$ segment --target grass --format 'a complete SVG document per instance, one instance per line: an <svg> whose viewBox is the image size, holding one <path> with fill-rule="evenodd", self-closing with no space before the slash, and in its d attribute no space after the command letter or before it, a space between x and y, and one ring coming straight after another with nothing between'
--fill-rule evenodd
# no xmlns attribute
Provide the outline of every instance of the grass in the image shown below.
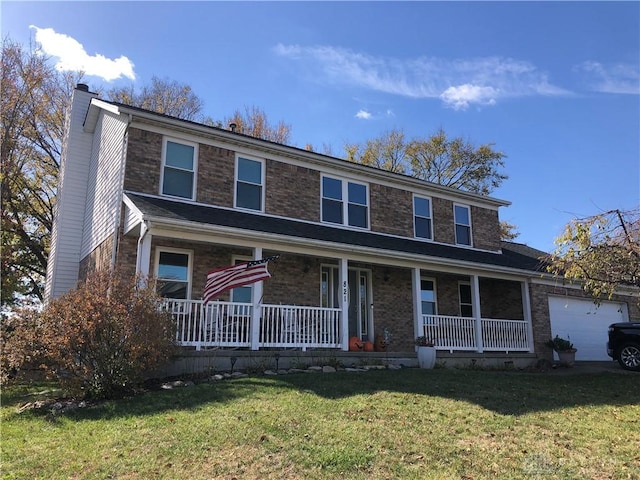
<svg viewBox="0 0 640 480"><path fill-rule="evenodd" d="M640 375L607 373L588 375L527 374L513 372L405 369L398 371L381 370L364 373L302 374L273 377L252 377L167 391L158 391L57 415L33 409L17 414L17 406L36 397L21 389L5 388L2 394L2 479L466 479L640 479Z"/></svg>

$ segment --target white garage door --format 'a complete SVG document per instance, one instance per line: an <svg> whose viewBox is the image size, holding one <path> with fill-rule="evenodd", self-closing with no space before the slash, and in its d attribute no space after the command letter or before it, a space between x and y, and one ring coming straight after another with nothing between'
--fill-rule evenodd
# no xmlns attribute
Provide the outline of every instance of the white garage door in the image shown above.
<svg viewBox="0 0 640 480"><path fill-rule="evenodd" d="M569 338L577 350L576 360L591 361L611 360L606 353L607 331L611 323L628 321L628 313L625 304L610 302L602 302L599 307L589 300L573 299L565 297L549 297L549 302L552 336L558 335L564 338Z"/></svg>

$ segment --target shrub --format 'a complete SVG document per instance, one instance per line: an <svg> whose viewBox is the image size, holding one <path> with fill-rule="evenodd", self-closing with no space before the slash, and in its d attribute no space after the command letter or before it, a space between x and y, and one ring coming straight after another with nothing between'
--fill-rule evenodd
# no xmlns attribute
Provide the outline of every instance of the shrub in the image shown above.
<svg viewBox="0 0 640 480"><path fill-rule="evenodd" d="M41 363L44 356L45 346L43 342L43 333L39 309L30 306L20 308L3 317L0 339L2 346L2 351L0 357L0 378L3 383L12 380L26 380L28 375L40 371Z"/></svg>
<svg viewBox="0 0 640 480"><path fill-rule="evenodd" d="M152 286L135 278L116 272L96 272L77 288L50 302L36 318L24 318L17 322L7 344L15 369L17 359L16 348L25 348L24 359L33 363L35 359L72 394L95 398L109 398L130 392L142 383L145 373L169 360L173 350L173 322L170 314L160 308L162 300Z"/></svg>

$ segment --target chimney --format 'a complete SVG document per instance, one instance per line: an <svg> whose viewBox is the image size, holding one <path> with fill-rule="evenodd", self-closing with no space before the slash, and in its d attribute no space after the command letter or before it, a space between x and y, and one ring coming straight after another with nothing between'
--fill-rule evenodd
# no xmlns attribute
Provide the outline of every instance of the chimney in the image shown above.
<svg viewBox="0 0 640 480"><path fill-rule="evenodd" d="M89 92L89 88L88 85L82 83L78 83L76 87L76 89L81 91L88 92Z"/></svg>

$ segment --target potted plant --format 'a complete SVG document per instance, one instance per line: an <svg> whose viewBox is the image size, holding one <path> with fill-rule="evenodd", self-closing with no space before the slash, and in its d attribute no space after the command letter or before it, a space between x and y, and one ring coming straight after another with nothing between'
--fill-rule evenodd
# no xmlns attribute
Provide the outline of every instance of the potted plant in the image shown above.
<svg viewBox="0 0 640 480"><path fill-rule="evenodd" d="M546 342L546 346L552 349L557 353L560 364L568 366L572 366L575 362L575 354L577 350L571 342L567 339L562 338L557 335L553 338Z"/></svg>
<svg viewBox="0 0 640 480"><path fill-rule="evenodd" d="M436 353L435 344L433 340L429 339L425 336L420 336L416 338L415 343L417 347L417 351L418 361L420 368L430 369L434 368L436 359Z"/></svg>

